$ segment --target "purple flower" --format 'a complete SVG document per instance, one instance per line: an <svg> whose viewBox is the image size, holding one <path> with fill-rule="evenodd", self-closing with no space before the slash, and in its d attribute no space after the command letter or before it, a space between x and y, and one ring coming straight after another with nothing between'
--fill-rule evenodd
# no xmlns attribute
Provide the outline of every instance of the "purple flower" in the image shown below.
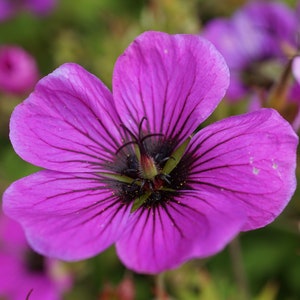
<svg viewBox="0 0 300 300"><path fill-rule="evenodd" d="M42 16L48 13L53 9L56 4L57 0L0 0L0 22L5 21L11 18L20 11L22 10L26 10L31 12L37 15L41 15Z"/></svg>
<svg viewBox="0 0 300 300"><path fill-rule="evenodd" d="M0 298L4 297L11 300L24 300L31 291L30 300L50 300L61 299L62 291L70 287L70 277L61 272L61 277L53 276L57 273L59 266L59 262L53 259L47 259L34 252L27 243L21 226L16 222L1 214L0 219Z"/></svg>
<svg viewBox="0 0 300 300"><path fill-rule="evenodd" d="M178 266L189 259L212 255L223 249L228 242L240 232L262 227L271 222L286 206L295 189L295 168L297 137L288 123L273 109L264 109L244 115L231 117L208 126L196 133L196 129L213 111L225 94L229 79L228 69L222 57L209 42L196 35L170 35L158 32L146 32L138 37L117 60L113 76L113 94L106 88L101 81L76 64L65 64L41 80L27 100L15 108L11 120L10 137L15 150L24 160L46 169L15 182L4 192L3 203L6 213L21 223L32 247L41 253L66 260L80 260L96 255L115 243L118 255L124 264L129 268L141 273L155 273Z"/></svg>
<svg viewBox="0 0 300 300"><path fill-rule="evenodd" d="M292 71L295 78L300 85L300 57L298 56L293 59L292 66Z"/></svg>
<svg viewBox="0 0 300 300"><path fill-rule="evenodd" d="M7 93L18 94L22 94L27 92L31 90L34 86L38 80L39 75L35 59L28 53L23 49L17 46L4 45L0 47L0 91Z"/></svg>
<svg viewBox="0 0 300 300"><path fill-rule="evenodd" d="M275 60L279 64L284 60L286 48L295 47L296 39L296 35L299 28L299 23L296 13L282 3L274 2L255 1L247 4L239 10L229 19L217 19L213 20L206 25L202 33L204 37L210 40L223 55L228 65L231 72L231 82L226 96L231 100L237 100L244 96L252 86L268 87L273 83L273 79L271 75L265 73L266 65L271 63Z"/></svg>

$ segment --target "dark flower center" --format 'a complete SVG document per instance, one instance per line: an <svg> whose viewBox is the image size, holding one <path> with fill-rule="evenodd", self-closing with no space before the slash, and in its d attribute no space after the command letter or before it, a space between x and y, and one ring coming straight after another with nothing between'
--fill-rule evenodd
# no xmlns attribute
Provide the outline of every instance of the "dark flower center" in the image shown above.
<svg viewBox="0 0 300 300"><path fill-rule="evenodd" d="M143 134L140 128L139 136L137 137L130 133L132 139L124 144L117 153L116 160L114 166L110 166L114 173L126 177L126 182L121 180L114 180L111 187L122 203L129 205L133 202L132 211L134 211L141 207L149 208L167 204L169 201L173 201L175 196L178 195L179 191L185 189L189 189L187 182L188 173L192 162L187 155L183 155L187 142L182 145L178 145L175 140L169 140L160 134Z"/></svg>
<svg viewBox="0 0 300 300"><path fill-rule="evenodd" d="M45 260L43 256L31 250L28 250L26 254L25 261L27 268L27 269L29 272L38 273L43 273L45 270Z"/></svg>

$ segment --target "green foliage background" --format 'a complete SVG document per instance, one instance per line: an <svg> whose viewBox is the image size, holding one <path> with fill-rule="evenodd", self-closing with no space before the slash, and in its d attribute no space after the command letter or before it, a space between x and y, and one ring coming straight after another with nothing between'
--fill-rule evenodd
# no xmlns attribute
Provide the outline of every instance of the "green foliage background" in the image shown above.
<svg viewBox="0 0 300 300"><path fill-rule="evenodd" d="M208 20L217 16L227 16L244 3L239 0L103 0L60 0L55 11L45 18L40 18L24 12L9 21L0 24L0 44L19 44L36 57L42 78L63 63L72 61L78 63L99 77L107 86L111 87L111 79L115 60L138 34L146 30L157 30L172 33L199 33L203 24ZM162 276L166 292L165 299L181 299L234 300L247 299L243 293L246 288L251 295L248 299L267 300L277 299L292 300L300 299L300 241L299 237L300 217L299 191L298 190L285 212L274 223L263 229L243 234L221 253L209 259L191 261L177 270L167 272ZM119 261L113 248L92 259L76 263L65 264L66 269L72 273L75 281L73 289L65 295L65 299L75 300L80 299L121 299L126 300L125 296L117 296L115 292L119 284L127 280L134 287L135 299L153 299L158 297L157 282L162 278L135 274L125 269ZM1 94L0 99L0 189L1 193L12 181L36 171L36 168L22 161L13 151L8 138L8 125L10 113L16 105L26 98ZM224 101L208 121L211 122L233 114L246 112L246 101L232 106ZM288 5L294 6L296 1L287 1Z"/></svg>

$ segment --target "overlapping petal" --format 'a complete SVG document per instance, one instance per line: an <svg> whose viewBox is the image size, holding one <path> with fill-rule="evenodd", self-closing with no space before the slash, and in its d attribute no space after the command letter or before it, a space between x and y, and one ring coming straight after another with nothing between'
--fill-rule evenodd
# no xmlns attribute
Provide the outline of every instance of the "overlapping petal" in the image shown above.
<svg viewBox="0 0 300 300"><path fill-rule="evenodd" d="M10 130L10 137L15 150L24 160L41 167L54 170L73 171L98 171L103 170L103 164L107 161L112 161L121 140L119 129L120 122L113 107L112 96L108 89L103 85L101 81L78 65L74 64L64 64L51 74L42 79L37 85L33 93L22 103L16 107L11 117Z"/></svg>
<svg viewBox="0 0 300 300"><path fill-rule="evenodd" d="M188 183L194 188L198 190L204 189L211 192L230 199L234 205L239 206L247 213L248 219L242 230L248 230L264 226L274 220L288 203L295 190L296 184L295 174L296 160L296 150L298 139L291 127L274 109L262 109L251 113L228 118L208 126L195 135L187 152L190 160L194 161L190 170Z"/></svg>
<svg viewBox="0 0 300 300"><path fill-rule="evenodd" d="M214 47L207 41L195 35L172 35L156 32L146 32L138 37L117 60L114 71L113 82L113 91L116 107L123 122L126 126L136 133L141 120L145 117L147 121L143 123L143 129L149 133L163 133L168 138L174 138L179 144L196 129L198 125L210 115L222 98L228 85L229 75L227 67L224 60Z"/></svg>
<svg viewBox="0 0 300 300"><path fill-rule="evenodd" d="M13 183L6 191L3 196L4 210L8 215L17 220L24 227L27 238L35 250L45 255L66 260L74 260L83 259L97 254L112 244L122 233L129 214L127 206L123 206L111 190L107 189L97 175L82 173L73 174L50 171L41 171Z"/></svg>
<svg viewBox="0 0 300 300"><path fill-rule="evenodd" d="M220 198L215 194L208 193L204 191L188 191L177 196L172 200L166 203L162 206L150 209L142 209L133 214L127 226L127 230L116 244L119 257L127 267L138 272L147 273L157 273L167 269L175 268L180 264L189 259L196 257L205 257L211 255L224 248L227 243L239 232L245 221L244 214L238 207L229 202L225 199ZM222 205L218 204L222 201Z"/></svg>

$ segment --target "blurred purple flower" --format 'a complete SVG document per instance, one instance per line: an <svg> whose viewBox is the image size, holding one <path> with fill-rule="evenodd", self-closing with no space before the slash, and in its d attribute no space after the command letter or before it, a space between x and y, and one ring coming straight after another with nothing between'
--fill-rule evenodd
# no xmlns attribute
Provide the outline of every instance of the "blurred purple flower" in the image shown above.
<svg viewBox="0 0 300 300"><path fill-rule="evenodd" d="M263 107L273 107L277 109L286 120L288 120L296 132L300 129L300 61L299 57L295 57L288 62L285 68L282 73L280 78L277 83L275 83L270 91L260 91L260 93L254 94L250 99L249 111L254 111ZM294 80L291 80L291 73L293 73Z"/></svg>
<svg viewBox="0 0 300 300"><path fill-rule="evenodd" d="M300 84L296 82L289 86L286 96L284 108L281 113L289 122L293 128L297 132L300 128ZM258 94L254 94L251 98L249 103L249 107L248 111L251 112L258 110L268 105L268 98L271 94L268 92Z"/></svg>
<svg viewBox="0 0 300 300"><path fill-rule="evenodd" d="M47 259L36 253L31 249L26 241L25 236L21 227L18 223L1 214L0 219L0 297L6 297L3 299L18 300L24 300L31 291L29 300L55 300L61 299L63 291L69 288L71 283L70 277L62 273L58 274L59 262L53 259Z"/></svg>
<svg viewBox="0 0 300 300"><path fill-rule="evenodd" d="M295 131L298 131L300 128L300 82L297 82L293 84L289 90L288 95L288 101L291 106L291 108L290 110L292 114L292 121L291 123Z"/></svg>
<svg viewBox="0 0 300 300"><path fill-rule="evenodd" d="M204 28L202 35L212 42L224 57L229 67L231 74L231 80L229 88L226 95L229 100L238 100L246 94L252 86L263 86L269 87L272 83L272 78L265 74L263 68L267 68L263 65L276 60L278 64L285 60L285 51L291 47L295 47L297 32L299 29L299 23L298 18L295 12L284 4L277 2L255 1L247 4L239 10L229 19L215 19L209 22Z"/></svg>
<svg viewBox="0 0 300 300"><path fill-rule="evenodd" d="M47 14L52 11L56 4L57 0L0 0L0 22L5 21L11 18L20 11L22 10L29 11L37 15L42 16Z"/></svg>
<svg viewBox="0 0 300 300"><path fill-rule="evenodd" d="M65 64L41 80L27 100L16 108L11 118L10 137L15 150L23 159L46 169L14 182L4 193L3 204L6 213L21 223L31 244L38 252L66 260L80 260L96 255L114 243L120 258L128 268L144 273L155 273L175 267L192 258L210 256L223 249L228 242L240 232L262 227L273 221L288 203L295 190L295 168L297 137L288 123L273 109L264 109L244 115L231 117L210 125L194 134L197 128L213 111L225 94L229 79L228 69L222 57L209 42L195 35L170 35L158 32L146 32L138 37L116 61L113 78L113 94L94 76L76 64Z"/></svg>
<svg viewBox="0 0 300 300"><path fill-rule="evenodd" d="M292 71L295 78L300 85L300 57L298 56L294 58L292 64Z"/></svg>
<svg viewBox="0 0 300 300"><path fill-rule="evenodd" d="M23 49L17 46L3 45L0 48L0 91L7 93L18 94L22 94L30 91L34 86L37 83L39 75L37 65L35 59L28 53Z"/></svg>

